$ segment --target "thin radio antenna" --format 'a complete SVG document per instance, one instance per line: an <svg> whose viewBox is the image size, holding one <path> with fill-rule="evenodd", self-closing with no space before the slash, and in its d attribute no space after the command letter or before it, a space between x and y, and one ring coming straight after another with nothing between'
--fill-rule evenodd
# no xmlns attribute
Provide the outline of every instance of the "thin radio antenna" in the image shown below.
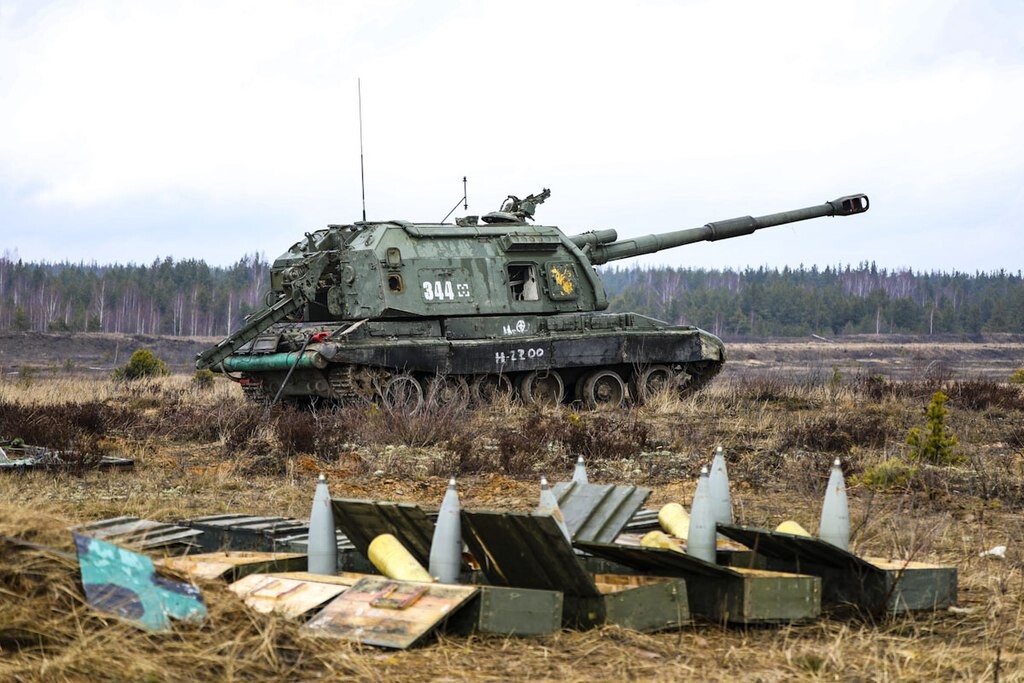
<svg viewBox="0 0 1024 683"><path fill-rule="evenodd" d="M361 79L357 77L357 84L359 119L360 164L362 200L362 221L366 223L365 181L363 144L362 108L361 103Z"/></svg>
<svg viewBox="0 0 1024 683"><path fill-rule="evenodd" d="M453 207L440 222L444 223L458 207L461 202L464 206L464 210L468 210L467 178L465 175L463 179L464 191L463 198L460 198Z"/></svg>

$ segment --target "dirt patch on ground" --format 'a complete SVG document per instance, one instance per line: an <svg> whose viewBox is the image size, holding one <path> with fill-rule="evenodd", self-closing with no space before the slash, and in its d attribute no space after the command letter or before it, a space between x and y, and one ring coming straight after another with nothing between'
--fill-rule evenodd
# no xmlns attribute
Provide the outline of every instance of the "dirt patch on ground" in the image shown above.
<svg viewBox="0 0 1024 683"><path fill-rule="evenodd" d="M25 366L41 371L101 374L127 362L133 352L140 349L149 349L166 362L174 372L193 372L196 354L218 342L218 338L194 338L159 336L87 333L47 333L0 331L0 369L4 374L15 373Z"/></svg>
<svg viewBox="0 0 1024 683"><path fill-rule="evenodd" d="M965 338L960 336L920 337L901 335L859 335L823 340L809 337L726 342L728 360L723 373L736 375L767 374L776 373L805 378L831 374L834 368L849 376L878 374L893 378L912 379L939 374L982 377L1002 381L1016 368L1024 366L1024 335L1001 334ZM111 371L115 366L124 364L135 350L148 349L167 362L174 372L192 373L196 355L219 341L217 337L203 338L85 333L47 333L0 331L0 371L10 374L25 366L50 372L71 371L94 374Z"/></svg>
<svg viewBox="0 0 1024 683"><path fill-rule="evenodd" d="M776 374L805 379L828 378L836 370L849 377L878 375L896 379L924 379L934 377L972 377L1004 382L1016 368L1024 367L1024 335L984 335L973 339L951 336L941 338L863 335L835 338L831 340L807 338L726 343L728 358L723 373L729 375L765 375Z"/></svg>

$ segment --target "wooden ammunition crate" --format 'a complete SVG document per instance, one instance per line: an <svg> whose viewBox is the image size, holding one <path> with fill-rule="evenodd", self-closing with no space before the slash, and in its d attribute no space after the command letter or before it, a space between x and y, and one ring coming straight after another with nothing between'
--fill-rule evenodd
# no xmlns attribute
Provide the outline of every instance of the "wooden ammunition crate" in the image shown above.
<svg viewBox="0 0 1024 683"><path fill-rule="evenodd" d="M469 512L463 511L464 540L490 583L511 588L526 588L564 593L562 624L574 628L587 628L612 623L642 631L653 631L676 628L690 621L690 612L685 581L680 579L603 573L594 575L586 570L552 518L545 515L493 512Z"/></svg>
<svg viewBox="0 0 1024 683"><path fill-rule="evenodd" d="M562 627L563 595L556 591L490 586L479 586L478 594L452 617L445 627L447 631L460 634L481 633L522 636L543 635L558 631Z"/></svg>
<svg viewBox="0 0 1024 683"><path fill-rule="evenodd" d="M722 566L704 561L676 550L600 543L578 543L577 547L593 554L633 568L645 574L681 577L685 580L689 608L692 613L713 621L746 624L791 622L813 619L821 614L821 579L815 576Z"/></svg>
<svg viewBox="0 0 1024 683"><path fill-rule="evenodd" d="M867 611L899 613L911 611L944 609L955 603L957 596L957 568L919 562L866 557L861 557L819 539L747 527L719 526L720 532L748 546L760 556L759 564L773 570L795 571L820 577L822 581L822 600L827 604L851 604Z"/></svg>

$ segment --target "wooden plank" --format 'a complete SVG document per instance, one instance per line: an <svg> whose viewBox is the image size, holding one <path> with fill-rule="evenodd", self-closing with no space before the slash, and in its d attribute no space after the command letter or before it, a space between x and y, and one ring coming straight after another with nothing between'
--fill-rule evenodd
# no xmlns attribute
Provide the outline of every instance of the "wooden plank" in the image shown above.
<svg viewBox="0 0 1024 683"><path fill-rule="evenodd" d="M363 644L402 649L412 646L465 604L479 590L474 586L459 586L396 581L381 577L368 577L361 580L332 601L315 617L302 628L309 633L353 641Z"/></svg>
<svg viewBox="0 0 1024 683"><path fill-rule="evenodd" d="M229 589L241 597L247 606L262 613L277 613L289 618L297 618L311 612L347 590L348 586L305 579L291 578L273 574L253 573L231 584Z"/></svg>
<svg viewBox="0 0 1024 683"><path fill-rule="evenodd" d="M278 553L239 551L229 551L159 559L156 564L185 574L194 580L210 580L223 579L232 582L252 573L260 572L265 573L280 571L305 570L307 562L306 555L294 553Z"/></svg>
<svg viewBox="0 0 1024 683"><path fill-rule="evenodd" d="M297 571L293 572L277 572L265 575L285 578L322 583L326 583L349 587L353 585L360 580L369 576L380 576L361 573L347 572L343 572L333 575L329 575L315 574L303 571Z"/></svg>

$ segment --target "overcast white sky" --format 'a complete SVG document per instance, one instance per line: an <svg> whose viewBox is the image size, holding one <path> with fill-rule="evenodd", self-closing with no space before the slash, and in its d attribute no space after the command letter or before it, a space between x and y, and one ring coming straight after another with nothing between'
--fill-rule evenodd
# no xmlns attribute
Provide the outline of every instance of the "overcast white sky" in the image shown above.
<svg viewBox="0 0 1024 683"><path fill-rule="evenodd" d="M462 194L461 178L468 175L470 214L496 210L504 196L552 189L552 198L538 210L538 223L558 225L570 233L615 227L623 237L698 226L711 220L797 208L859 191L871 196L868 214L781 227L744 238L664 252L643 262L716 267L828 265L876 261L879 266L923 270L1020 270L1024 245L1024 2L1017 0L902 2L635 1L385 2L0 1L0 250L31 260L146 263L167 256L226 264L256 250L273 258L311 229L360 219L357 77L362 79L367 214L370 219L440 220Z"/></svg>

